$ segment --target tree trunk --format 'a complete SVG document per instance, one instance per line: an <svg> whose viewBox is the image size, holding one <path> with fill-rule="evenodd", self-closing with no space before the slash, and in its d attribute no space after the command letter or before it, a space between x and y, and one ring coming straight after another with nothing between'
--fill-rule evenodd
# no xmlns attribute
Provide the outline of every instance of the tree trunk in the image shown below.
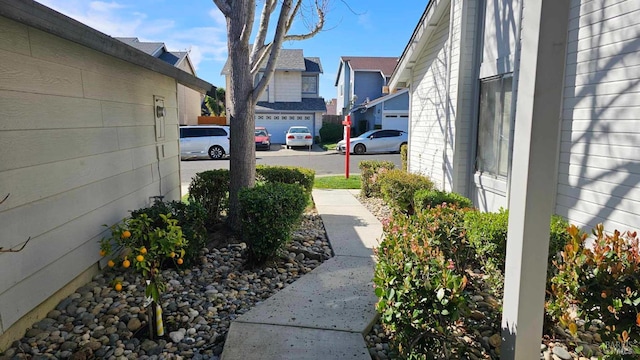
<svg viewBox="0 0 640 360"><path fill-rule="evenodd" d="M228 109L230 124L230 178L234 180L230 183L229 196L229 207L228 222L231 228L238 233L240 229L240 208L238 200L238 193L242 188L253 187L255 183L255 146L254 137L255 121L254 117L255 111L255 105L252 99L254 83L250 70L248 41L243 41L240 35L234 39L229 39L230 81L230 103ZM230 34L242 34L243 27L235 30L234 26L240 26L241 20L229 24ZM244 16L241 14L234 14L234 16Z"/></svg>

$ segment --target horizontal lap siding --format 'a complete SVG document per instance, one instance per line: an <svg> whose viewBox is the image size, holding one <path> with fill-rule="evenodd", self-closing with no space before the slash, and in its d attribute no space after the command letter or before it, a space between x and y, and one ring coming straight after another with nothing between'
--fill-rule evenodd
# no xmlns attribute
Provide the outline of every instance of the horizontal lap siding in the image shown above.
<svg viewBox="0 0 640 360"><path fill-rule="evenodd" d="M640 3L633 0L601 0L585 1L573 0L572 4L565 75L565 89L559 165L558 192L556 212L588 230L602 221L608 230L618 229L625 230L638 228L638 210L640 206L640 194L637 189L640 182L640 153L637 148L640 143L640 69L640 27L637 22L640 12Z"/></svg>
<svg viewBox="0 0 640 360"><path fill-rule="evenodd" d="M169 199L179 199L178 116L175 80L4 18L0 16L0 195L12 194L0 207L0 246L7 248L19 246L28 238L32 239L21 253L0 254L0 334L24 315L98 261L98 240L106 234L102 224L113 224L126 217L129 211L149 205L149 197L162 193ZM155 138L154 95L163 96L167 110L164 140L158 143ZM158 162L157 146L163 149L164 157Z"/></svg>
<svg viewBox="0 0 640 360"><path fill-rule="evenodd" d="M449 11L446 11L442 16L428 44L420 56L414 67L411 92L410 139L409 163L411 172L418 173L431 177L438 188L443 189L446 185L442 182L443 176L443 154L446 123L447 100L446 91L446 71L447 53L445 45L449 37Z"/></svg>

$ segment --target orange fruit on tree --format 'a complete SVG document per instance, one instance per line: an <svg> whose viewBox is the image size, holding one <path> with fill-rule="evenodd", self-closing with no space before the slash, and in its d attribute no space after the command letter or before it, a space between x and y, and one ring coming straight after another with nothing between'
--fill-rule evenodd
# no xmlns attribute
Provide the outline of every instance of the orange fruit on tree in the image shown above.
<svg viewBox="0 0 640 360"><path fill-rule="evenodd" d="M100 250L100 253L99 253L101 257L104 257L106 255L106 251L104 250Z"/></svg>
<svg viewBox="0 0 640 360"><path fill-rule="evenodd" d="M177 262L178 265L184 264L182 263L184 262L182 258L178 258L176 262Z"/></svg>
<svg viewBox="0 0 640 360"><path fill-rule="evenodd" d="M121 291L122 289L123 288L121 283L116 283L114 287L116 291Z"/></svg>
<svg viewBox="0 0 640 360"><path fill-rule="evenodd" d="M145 253L146 255L147 251L146 247L143 247L140 249L140 253L144 255Z"/></svg>
<svg viewBox="0 0 640 360"><path fill-rule="evenodd" d="M109 260L107 263L107 264L109 267L113 267L115 264L113 260Z"/></svg>
<svg viewBox="0 0 640 360"><path fill-rule="evenodd" d="M123 267L126 268L130 267L130 261L127 259L125 259L122 264Z"/></svg>
<svg viewBox="0 0 640 360"><path fill-rule="evenodd" d="M142 255L138 255L136 258L137 261L140 262L144 261L144 256Z"/></svg>
<svg viewBox="0 0 640 360"><path fill-rule="evenodd" d="M131 237L131 232L128 230L124 230L121 235L121 236L123 239L127 239L127 238Z"/></svg>
<svg viewBox="0 0 640 360"><path fill-rule="evenodd" d="M175 258L176 255L175 252L171 252L169 255L170 258Z"/></svg>

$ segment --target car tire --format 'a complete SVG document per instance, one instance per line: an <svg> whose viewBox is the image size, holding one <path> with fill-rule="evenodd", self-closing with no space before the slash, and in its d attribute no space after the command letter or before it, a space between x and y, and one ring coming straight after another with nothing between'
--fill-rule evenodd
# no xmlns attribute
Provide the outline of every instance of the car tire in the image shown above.
<svg viewBox="0 0 640 360"><path fill-rule="evenodd" d="M213 159L220 159L225 155L225 151L224 150L221 146L217 145L215 145L211 147L208 152L210 158Z"/></svg>
<svg viewBox="0 0 640 360"><path fill-rule="evenodd" d="M356 144L354 147L354 153L358 155L361 155L365 153L366 152L366 148L365 145L361 144Z"/></svg>
<svg viewBox="0 0 640 360"><path fill-rule="evenodd" d="M288 145L286 145L286 149L290 149L290 146Z"/></svg>

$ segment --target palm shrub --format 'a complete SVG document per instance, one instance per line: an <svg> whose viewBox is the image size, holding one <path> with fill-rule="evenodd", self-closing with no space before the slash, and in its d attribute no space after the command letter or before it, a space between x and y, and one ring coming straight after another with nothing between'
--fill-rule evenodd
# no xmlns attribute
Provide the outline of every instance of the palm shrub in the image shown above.
<svg viewBox="0 0 640 360"><path fill-rule="evenodd" d="M450 329L467 311L467 295L464 291L468 280L447 254L452 249L442 250L447 246L446 233L453 233L453 242L457 241L457 231L451 229L456 228L462 220L456 220L447 225L448 220L443 220L439 229L433 229L428 222L432 218L428 216L412 216L395 212L389 222L384 224L384 239L376 250L377 262L374 275L375 291L378 300L376 307L386 328L391 331L393 344L403 358L425 358L429 355L447 359L454 353L463 353L463 345L455 341Z"/></svg>
<svg viewBox="0 0 640 360"><path fill-rule="evenodd" d="M380 186L378 182L379 175L387 171L395 168L395 165L390 161L380 161L373 160L369 161L362 161L359 163L359 167L361 174L361 195L365 197L376 197L381 196L380 190Z"/></svg>
<svg viewBox="0 0 640 360"><path fill-rule="evenodd" d="M380 175L378 182L380 183L380 191L385 202L393 209L409 214L414 213L414 195L419 190L428 190L433 189L433 182L427 177L422 175L405 172L401 170L390 170Z"/></svg>
<svg viewBox="0 0 640 360"><path fill-rule="evenodd" d="M253 188L244 188L238 194L240 206L241 229L243 238L247 244L249 255L249 262L254 265L262 263L272 257L290 241L293 229L299 223L307 202L307 195L301 186L294 184L289 184L274 182L268 182Z"/></svg>
<svg viewBox="0 0 640 360"><path fill-rule="evenodd" d="M211 226L220 221L222 214L228 211L229 174L229 170L222 169L210 170L202 172L196 174L189 187L188 194L189 202L196 202L202 205L207 215L207 225Z"/></svg>
<svg viewBox="0 0 640 360"><path fill-rule="evenodd" d="M640 264L639 241L636 232L621 233L615 229L613 233L606 233L603 225L599 223L593 231L593 246L587 246L588 235L572 225L568 230L570 237L561 254L561 260L556 264L558 273L551 279L550 296L545 308L548 314L575 335L578 328L575 318L569 314L569 308L578 307L577 313L587 322L587 326L602 322L604 326L596 326L604 343L601 347L608 354L614 353L616 349L624 348L636 355L640 355L640 333L638 329L640 325Z"/></svg>

